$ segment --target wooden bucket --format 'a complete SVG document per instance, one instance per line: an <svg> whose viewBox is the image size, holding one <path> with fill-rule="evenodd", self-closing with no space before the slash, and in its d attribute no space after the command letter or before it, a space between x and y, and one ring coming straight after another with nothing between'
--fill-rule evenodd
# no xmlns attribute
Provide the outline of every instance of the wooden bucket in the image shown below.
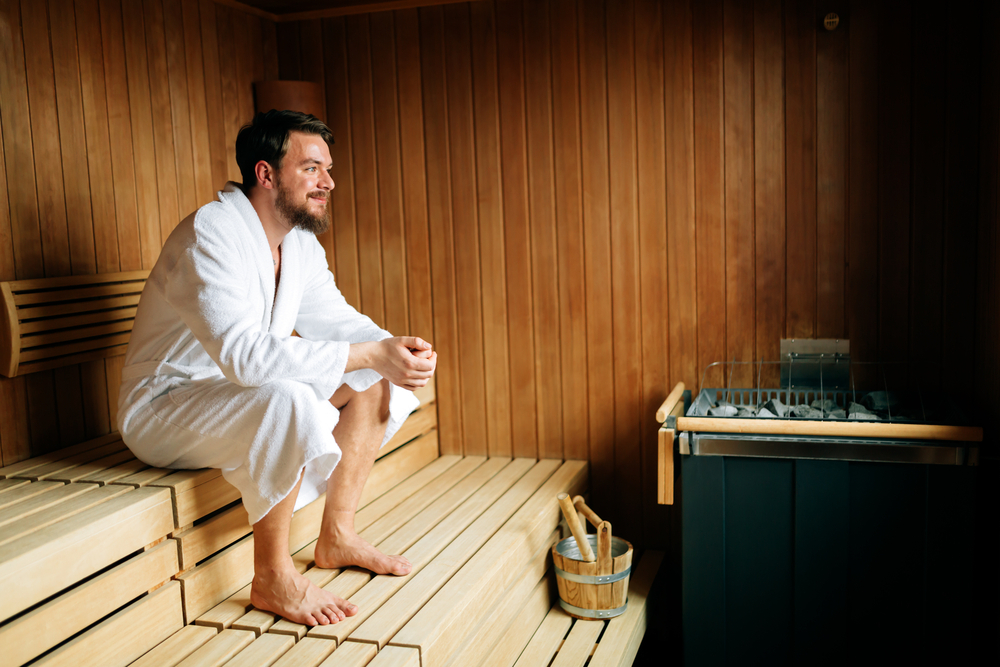
<svg viewBox="0 0 1000 667"><path fill-rule="evenodd" d="M560 604L564 611L575 618L588 620L614 618L627 610L627 596L633 549L630 543L618 537L612 537L610 523L600 521L578 496L575 504L592 522L597 523L598 534L585 536L596 557L596 562L586 562L574 537L568 537L553 545L552 553L560 598Z"/></svg>

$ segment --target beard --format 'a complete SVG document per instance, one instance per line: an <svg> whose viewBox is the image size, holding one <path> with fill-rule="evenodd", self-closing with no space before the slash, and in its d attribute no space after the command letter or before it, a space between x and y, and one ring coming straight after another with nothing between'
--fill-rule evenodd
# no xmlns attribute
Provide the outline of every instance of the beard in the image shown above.
<svg viewBox="0 0 1000 667"><path fill-rule="evenodd" d="M295 228L318 235L324 233L329 228L330 224L325 205L322 215L316 215L310 212L307 201L297 205L293 203L290 193L281 186L280 181L277 185L278 195L275 203L276 209L290 227ZM309 197L320 195L328 200L328 193L321 191L310 192Z"/></svg>

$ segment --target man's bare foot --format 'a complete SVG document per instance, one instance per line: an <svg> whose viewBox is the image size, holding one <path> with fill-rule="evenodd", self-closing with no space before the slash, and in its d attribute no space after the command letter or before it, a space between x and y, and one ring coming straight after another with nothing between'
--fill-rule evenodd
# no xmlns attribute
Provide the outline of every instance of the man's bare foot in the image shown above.
<svg viewBox="0 0 1000 667"><path fill-rule="evenodd" d="M252 584L250 600L255 608L272 612L280 615L290 621L310 626L337 623L346 617L355 615L358 610L356 606L318 587L291 567L280 570L267 570L255 573Z"/></svg>
<svg viewBox="0 0 1000 667"><path fill-rule="evenodd" d="M315 562L318 567L330 569L352 566L358 566L379 574L405 575L410 573L412 566L404 556L385 555L355 533L330 535L321 532L315 551Z"/></svg>

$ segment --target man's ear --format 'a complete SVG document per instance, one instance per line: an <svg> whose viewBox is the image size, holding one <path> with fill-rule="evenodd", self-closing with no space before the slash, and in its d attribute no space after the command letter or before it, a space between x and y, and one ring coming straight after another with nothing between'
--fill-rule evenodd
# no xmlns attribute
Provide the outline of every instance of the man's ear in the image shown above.
<svg viewBox="0 0 1000 667"><path fill-rule="evenodd" d="M260 160L255 166L255 175L257 180L257 184L267 189L274 189L276 186L276 173L273 167L266 160Z"/></svg>

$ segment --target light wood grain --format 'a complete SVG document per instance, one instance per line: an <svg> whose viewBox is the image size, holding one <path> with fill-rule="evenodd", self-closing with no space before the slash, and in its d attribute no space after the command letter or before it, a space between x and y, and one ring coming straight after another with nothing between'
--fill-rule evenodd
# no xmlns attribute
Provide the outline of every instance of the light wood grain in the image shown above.
<svg viewBox="0 0 1000 667"><path fill-rule="evenodd" d="M982 442L983 432L979 427L848 421L809 421L760 419L726 419L691 417L681 417L677 419L678 430L703 432L738 433L761 433L884 438L917 439L969 442Z"/></svg>
<svg viewBox="0 0 1000 667"><path fill-rule="evenodd" d="M275 663L274 667L293 667L318 665L334 652L337 647L337 642L329 640L306 637L297 642L293 648L286 653Z"/></svg>
<svg viewBox="0 0 1000 667"><path fill-rule="evenodd" d="M336 653L323 662L320 667L364 667L369 664L376 656L378 651L376 646L372 644L351 641L339 644Z"/></svg>
<svg viewBox="0 0 1000 667"><path fill-rule="evenodd" d="M632 573L629 587L628 600L629 607L624 614L610 621L590 662L593 667L609 667L613 665L632 664L648 625L649 610L648 601L652 584L663 558L663 553L647 551Z"/></svg>
<svg viewBox="0 0 1000 667"><path fill-rule="evenodd" d="M219 667L227 662L252 643L255 637L254 632L228 629L223 631L214 637L178 664L179 667Z"/></svg>
<svg viewBox="0 0 1000 667"><path fill-rule="evenodd" d="M599 636L605 625L605 621L588 621L576 620L559 651L552 663L552 667L578 667L583 666L593 650Z"/></svg>
<svg viewBox="0 0 1000 667"><path fill-rule="evenodd" d="M40 660L36 664L52 667L61 665L72 666L87 664L99 664L119 666L127 665L184 626L180 600L180 585L176 582L170 582L159 590L135 602Z"/></svg>
<svg viewBox="0 0 1000 667"><path fill-rule="evenodd" d="M34 530L17 539L0 546L0 581L6 593L0 601L0 618L5 618L34 604L167 534L172 526L169 494L163 489L127 490L123 493L46 527ZM97 497L111 487L103 487L82 496ZM44 512L34 515L40 517Z"/></svg>
<svg viewBox="0 0 1000 667"><path fill-rule="evenodd" d="M159 545L132 558L95 578L60 595L54 599L0 627L0 650L11 664L22 664L32 659L168 579L178 571L176 542L168 540Z"/></svg>
<svg viewBox="0 0 1000 667"><path fill-rule="evenodd" d="M228 667L257 667L274 664L274 662L294 646L294 640L290 637L264 633L256 639L233 658L225 663Z"/></svg>
<svg viewBox="0 0 1000 667"><path fill-rule="evenodd" d="M558 525L559 513L551 501L552 495L561 491L580 492L585 484L587 465L582 462L567 462L561 466L503 526L391 640L394 645L420 647L423 665L442 664L460 642L462 623L483 611L515 577L514 563L524 562L545 541Z"/></svg>
<svg viewBox="0 0 1000 667"><path fill-rule="evenodd" d="M569 616L558 606L554 606L547 614L516 662L514 667L534 667L535 665L550 664L557 651L570 630L574 620Z"/></svg>
<svg viewBox="0 0 1000 667"><path fill-rule="evenodd" d="M535 587L519 609L512 616L511 623L492 651L484 659L480 667L511 667L521 654L542 622L552 605L550 581L543 578Z"/></svg>
<svg viewBox="0 0 1000 667"><path fill-rule="evenodd" d="M656 420L661 423L665 422L667 418L673 411L682 397L685 387L684 382L679 382L674 387L663 402L656 411Z"/></svg>
<svg viewBox="0 0 1000 667"><path fill-rule="evenodd" d="M579 549L581 554L586 561L595 561L596 557L586 537L585 527L575 508L568 494L564 493L560 493L557 497L562 513Z"/></svg>
<svg viewBox="0 0 1000 667"><path fill-rule="evenodd" d="M217 635L217 631L212 628L193 625L186 625L133 663L130 667L173 667Z"/></svg>

